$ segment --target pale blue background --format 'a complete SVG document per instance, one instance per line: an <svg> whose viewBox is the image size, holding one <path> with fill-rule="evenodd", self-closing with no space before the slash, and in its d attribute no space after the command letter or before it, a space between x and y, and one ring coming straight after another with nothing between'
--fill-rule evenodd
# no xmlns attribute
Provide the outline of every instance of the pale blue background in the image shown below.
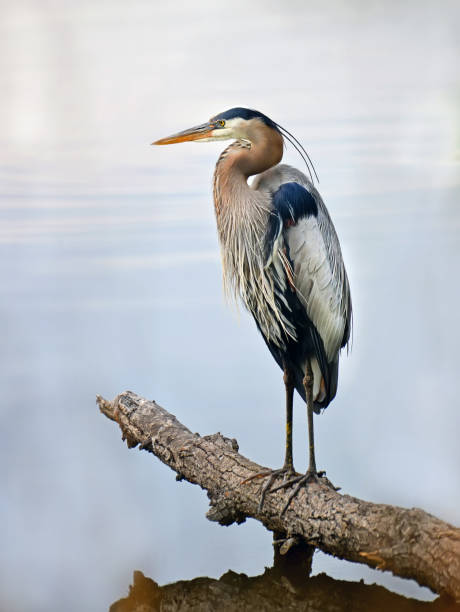
<svg viewBox="0 0 460 612"><path fill-rule="evenodd" d="M204 575L219 577L227 569L256 575L272 562L271 535L253 521L226 529L206 521L207 497L198 488L176 482L173 473L147 454L125 449L117 427L101 416L94 405L96 392L110 398L127 388L158 401L191 428L204 434L219 431L238 440L243 453L264 465L280 466L283 453L284 391L280 372L247 314L236 314L224 304L211 192L211 174L222 143L151 148L150 141L196 124L236 104L260 109L293 132L305 144L320 174L320 188L338 230L353 292L355 329L352 354L342 358L338 398L316 420L318 464L343 491L372 501L420 507L458 525L460 521L460 473L458 387L460 224L460 144L459 5L455 2L196 2L14 1L0 3L0 198L1 386L2 390L0 608L10 610L101 610L126 593L135 568L161 583ZM412 596L431 597L412 583L317 554L313 570L378 583ZM298 469L305 469L306 427L304 406L297 400L295 422L295 458ZM302 160L289 149L286 160L302 168Z"/></svg>

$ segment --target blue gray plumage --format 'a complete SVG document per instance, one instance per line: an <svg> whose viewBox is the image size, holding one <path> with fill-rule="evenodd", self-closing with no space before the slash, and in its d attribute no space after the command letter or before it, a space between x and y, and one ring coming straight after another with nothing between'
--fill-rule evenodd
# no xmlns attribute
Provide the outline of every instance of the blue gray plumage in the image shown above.
<svg viewBox="0 0 460 612"><path fill-rule="evenodd" d="M287 361L295 371L296 389L305 400L305 390L303 384L305 358L310 352L314 353L325 381L326 391L325 397L315 403L315 410L326 407L335 396L337 389L339 350L349 343L352 312L349 285L336 232L320 194L305 175L298 170L286 165L280 165L257 176L252 188L269 191L273 207L269 223L270 230L267 236L267 249L273 255L266 273L273 274L284 298L279 300L279 308L286 312L284 316L293 320L296 332L295 339L288 338L284 345L272 342L263 334L273 355L280 366ZM277 272L275 257L281 258L285 277Z"/></svg>
<svg viewBox="0 0 460 612"><path fill-rule="evenodd" d="M224 285L227 294L241 301L252 315L272 355L283 370L286 389L286 454L283 468L272 473L263 491L261 502L277 475L292 477L294 470L292 458L292 412L294 387L307 403L309 432L309 466L306 476L294 479L298 483L286 506L302 485L318 477L314 455L313 412L326 407L337 394L339 352L350 339L352 310L349 285L336 232L324 203L313 183L314 168L306 151L297 139L284 128L259 111L236 107L212 117L209 122L160 140L155 144L169 144L187 141L234 140L219 157L214 174L213 189L216 218L221 250ZM288 140L298 151L306 163L310 178L291 166L279 164L283 155L284 139ZM250 186L247 180L254 177Z"/></svg>
<svg viewBox="0 0 460 612"><path fill-rule="evenodd" d="M219 158L214 177L214 193L217 221L221 243L225 284L240 298L251 313L270 350L280 367L288 366L294 371L296 391L305 399L304 379L306 359L311 358L315 382L315 410L326 407L335 396L337 388L339 350L348 343L351 325L351 301L349 287L337 235L321 196L306 175L294 168L286 165L275 165L257 174L249 188L244 173L238 177L238 165L234 159L243 151L253 156L257 147L251 140L241 139L230 145ZM244 122L264 123L272 134L281 134L257 116ZM238 111L229 111L216 117L234 117ZM228 180L228 173L232 172L232 182ZM273 149L281 144L272 142ZM322 376L324 389L320 392Z"/></svg>

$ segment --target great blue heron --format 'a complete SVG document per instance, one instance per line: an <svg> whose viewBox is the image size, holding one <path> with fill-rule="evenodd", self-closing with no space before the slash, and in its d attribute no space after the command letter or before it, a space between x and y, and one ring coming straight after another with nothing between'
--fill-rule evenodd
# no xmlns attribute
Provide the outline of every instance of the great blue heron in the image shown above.
<svg viewBox="0 0 460 612"><path fill-rule="evenodd" d="M311 160L303 147L292 134L260 112L244 108L233 108L214 117L208 122L152 143L161 145L192 141L235 140L219 157L215 170L213 187L216 218L221 247L224 283L228 291L240 299L254 317L256 324L278 365L283 369L286 394L286 448L283 468L259 475L269 477L262 491L261 505L267 491L296 485L283 511L303 485L318 479L314 450L313 413L327 407L337 392L339 351L349 342L352 310L349 285L336 232L324 203L313 183ZM292 452L292 421L294 388L307 403L309 442L309 466L305 475L299 477L294 470ZM289 165L280 165L285 137L299 151L307 166L311 178ZM278 476L284 476L283 485L271 489ZM248 185L248 178L255 175L252 185Z"/></svg>

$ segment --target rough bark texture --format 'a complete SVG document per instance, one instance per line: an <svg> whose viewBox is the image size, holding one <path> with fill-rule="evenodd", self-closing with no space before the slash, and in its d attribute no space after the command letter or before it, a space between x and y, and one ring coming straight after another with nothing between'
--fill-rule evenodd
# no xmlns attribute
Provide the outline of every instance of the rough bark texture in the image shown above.
<svg viewBox="0 0 460 612"><path fill-rule="evenodd" d="M250 578L243 574L237 574L231 571L224 574L219 580L203 577L187 581L181 581L160 587L153 579L145 577L140 571L134 571L133 584L129 589L129 595L115 602L110 608L110 612L231 612L239 611L254 612L370 612L459 612L460 607L451 601L439 597L435 602L422 602L392 593L380 586L336 580L323 574L304 581L302 586L294 587L291 582L271 569L267 569L263 575Z"/></svg>
<svg viewBox="0 0 460 612"><path fill-rule="evenodd" d="M219 433L203 437L192 433L173 416L155 403L126 391L110 402L98 396L99 409L109 418L117 422L129 447L139 446L154 454L164 463L177 472L177 477L198 485L207 491L211 507L207 514L208 518L223 525L243 522L248 516L259 520L269 531L286 536L286 550L292 542L303 541L339 558L364 564L377 569L388 570L397 576L414 579L421 585L460 601L460 530L419 509L408 509L363 501L347 495L340 494L325 484L312 483L296 497L281 518L280 513L286 501L287 492L283 490L267 495L262 512L258 510L261 487L265 481L258 479L247 481L248 478L266 469L239 454L236 440L226 438Z"/></svg>

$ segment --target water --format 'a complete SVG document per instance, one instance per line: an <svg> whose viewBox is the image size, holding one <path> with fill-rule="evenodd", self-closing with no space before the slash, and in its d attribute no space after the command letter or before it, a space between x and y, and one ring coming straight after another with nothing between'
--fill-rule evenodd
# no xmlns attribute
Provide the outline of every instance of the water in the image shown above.
<svg viewBox="0 0 460 612"><path fill-rule="evenodd" d="M126 388L158 401L193 430L204 434L219 431L238 439L242 452L263 465L280 466L283 452L284 392L280 373L246 313L236 314L224 304L210 183L220 144L150 148L152 140L200 122L236 104L260 109L295 133L308 149L320 174L320 188L339 233L352 288L355 326L352 354L342 358L338 398L316 421L318 464L346 492L372 501L420 507L454 524L460 520L457 369L460 240L458 5L411 2L389 6L370 3L212 3L207 1L160 6L147 2L3 3L0 42L0 133L1 145L0 250L2 418L2 533L0 607L10 610L104 609L125 593L135 568L161 583L203 575L217 577L229 569L255 575L272 562L270 536L255 522L225 529L206 521L207 497L191 485L176 483L173 473L145 453L126 451L116 427L97 413L95 393L111 398ZM429 599L430 593L412 583L317 554L313 571L383 584L407 595ZM294 421L296 468L305 468L306 433L304 407L297 401ZM290 151L285 160L300 167L303 161Z"/></svg>

